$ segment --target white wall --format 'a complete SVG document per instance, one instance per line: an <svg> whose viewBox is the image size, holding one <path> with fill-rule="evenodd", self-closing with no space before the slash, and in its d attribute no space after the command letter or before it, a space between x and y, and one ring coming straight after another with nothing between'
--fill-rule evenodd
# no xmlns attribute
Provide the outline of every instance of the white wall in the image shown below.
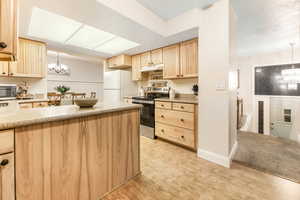
<svg viewBox="0 0 300 200"><path fill-rule="evenodd" d="M101 62L90 62L68 57L61 57L60 62L70 67L71 72L69 76L64 76L58 75L48 74L48 80L47 84L48 92L55 92L54 88L59 85L65 85L71 88L70 92L84 93L89 94L92 92L96 92L99 99L102 99L103 95L103 66ZM48 55L48 63L56 63L56 57L52 55Z"/></svg>
<svg viewBox="0 0 300 200"><path fill-rule="evenodd" d="M222 0L216 2L213 6L203 11L200 19L199 42L199 105L199 148L198 153L200 157L225 166L230 167L230 157L231 150L230 139L231 135L230 131L234 129L230 120L235 120L236 117L231 118L234 109L231 103L233 92L228 90L228 74L231 69L230 62L230 5L229 0Z"/></svg>

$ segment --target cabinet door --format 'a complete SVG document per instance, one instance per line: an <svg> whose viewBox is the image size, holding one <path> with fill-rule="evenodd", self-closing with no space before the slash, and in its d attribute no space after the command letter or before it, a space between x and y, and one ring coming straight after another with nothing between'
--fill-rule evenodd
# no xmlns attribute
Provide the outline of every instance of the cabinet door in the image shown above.
<svg viewBox="0 0 300 200"><path fill-rule="evenodd" d="M181 65L181 76L185 78L199 77L198 76L198 41L199 40L196 39L192 40L181 43L180 49L180 53L181 59L180 57Z"/></svg>
<svg viewBox="0 0 300 200"><path fill-rule="evenodd" d="M151 60L153 64L162 64L163 62L163 56L162 49L159 49L151 51Z"/></svg>
<svg viewBox="0 0 300 200"><path fill-rule="evenodd" d="M8 69L9 63L7 62L0 62L0 76L8 76Z"/></svg>
<svg viewBox="0 0 300 200"><path fill-rule="evenodd" d="M178 44L163 48L163 60L164 66L163 75L164 79L170 79L179 78L180 74L180 48L179 44Z"/></svg>
<svg viewBox="0 0 300 200"><path fill-rule="evenodd" d="M141 54L141 66L144 67L142 66L147 66L152 64L151 61L151 52L150 51L148 52Z"/></svg>
<svg viewBox="0 0 300 200"><path fill-rule="evenodd" d="M20 77L27 77L40 78L44 77L44 73L46 68L46 44L35 41L20 39L19 46L19 57L18 62L14 62L10 64L9 72L11 76Z"/></svg>
<svg viewBox="0 0 300 200"><path fill-rule="evenodd" d="M1 178L0 195L1 195L0 199L3 200L14 200L15 198L15 184L14 179L15 181L14 174L14 153L10 153L10 154L1 155L0 158L1 167L0 165L1 174Z"/></svg>
<svg viewBox="0 0 300 200"><path fill-rule="evenodd" d="M141 67L141 56L139 55L134 55L136 56L132 56L132 79L133 81L137 81L141 80L142 76L140 71Z"/></svg>
<svg viewBox="0 0 300 200"><path fill-rule="evenodd" d="M0 60L12 60L12 56L16 56L17 50L17 0L1 0L0 3L0 55Z"/></svg>

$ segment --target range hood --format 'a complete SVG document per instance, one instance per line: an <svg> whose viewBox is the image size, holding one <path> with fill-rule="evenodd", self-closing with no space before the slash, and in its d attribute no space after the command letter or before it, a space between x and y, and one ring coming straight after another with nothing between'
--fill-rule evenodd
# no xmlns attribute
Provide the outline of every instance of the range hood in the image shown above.
<svg viewBox="0 0 300 200"><path fill-rule="evenodd" d="M141 67L143 68L139 71L141 72L145 72L156 71L163 70L164 64L159 64L155 65Z"/></svg>

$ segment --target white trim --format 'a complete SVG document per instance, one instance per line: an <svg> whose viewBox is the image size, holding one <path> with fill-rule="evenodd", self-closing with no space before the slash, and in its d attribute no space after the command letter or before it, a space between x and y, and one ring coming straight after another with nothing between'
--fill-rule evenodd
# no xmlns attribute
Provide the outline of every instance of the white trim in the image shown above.
<svg viewBox="0 0 300 200"><path fill-rule="evenodd" d="M230 168L231 161L230 161L229 157L221 156L223 155L215 154L215 153L200 149L198 149L198 157L199 157L208 161L218 164L227 168Z"/></svg>
<svg viewBox="0 0 300 200"><path fill-rule="evenodd" d="M231 150L229 157L230 161L231 163L233 159L233 158L237 151L238 147L238 143L236 140L235 142L232 149Z"/></svg>
<svg viewBox="0 0 300 200"><path fill-rule="evenodd" d="M238 143L237 140L234 144L229 156L230 157L223 156L215 153L200 149L198 149L198 154L197 152L198 157L225 167L228 168L230 168L232 160L234 156L237 151L238 147Z"/></svg>

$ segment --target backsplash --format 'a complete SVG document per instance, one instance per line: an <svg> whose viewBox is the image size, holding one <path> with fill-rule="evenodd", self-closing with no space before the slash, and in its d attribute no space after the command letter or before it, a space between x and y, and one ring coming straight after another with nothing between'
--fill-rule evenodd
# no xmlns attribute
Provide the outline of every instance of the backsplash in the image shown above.
<svg viewBox="0 0 300 200"><path fill-rule="evenodd" d="M196 78L192 78L194 79L187 79L173 80L169 80L169 86L176 90L175 91L175 92L181 94L193 94L193 93L192 89L193 85L198 84L198 79ZM139 84L139 88L148 86L149 81L141 81L137 84Z"/></svg>

